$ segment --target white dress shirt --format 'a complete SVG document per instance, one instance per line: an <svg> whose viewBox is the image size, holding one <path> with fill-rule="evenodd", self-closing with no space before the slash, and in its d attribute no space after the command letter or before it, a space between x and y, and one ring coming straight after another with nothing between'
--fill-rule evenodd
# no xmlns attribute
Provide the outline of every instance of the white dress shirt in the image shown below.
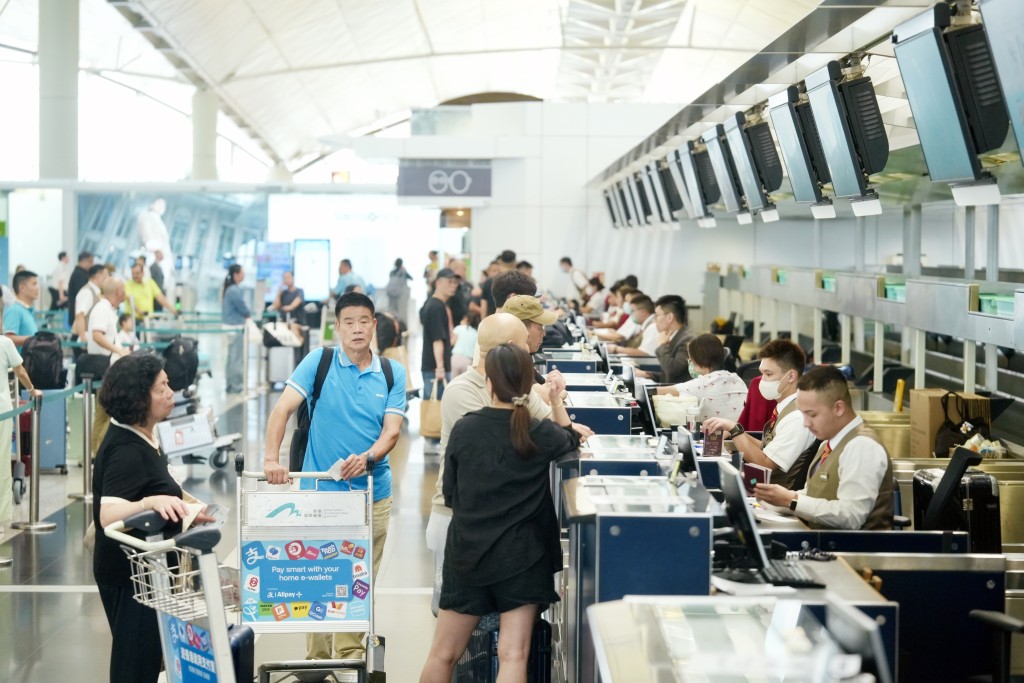
<svg viewBox="0 0 1024 683"><path fill-rule="evenodd" d="M875 504L887 466L888 456L883 446L869 437L857 436L845 445L839 464L838 500L828 500L805 496L806 487L799 492L796 510L797 515L804 518L813 518L816 522L832 528L854 530L862 528ZM846 434L863 423L863 419L859 415L828 442L833 449ZM818 475L813 470L808 473L808 479Z"/></svg>
<svg viewBox="0 0 1024 683"><path fill-rule="evenodd" d="M655 317L652 313L642 324L642 338L639 349L643 351L649 356L655 356L657 353L659 333L655 323Z"/></svg>
<svg viewBox="0 0 1024 683"><path fill-rule="evenodd" d="M799 410L795 410L778 421L775 428L775 437L763 450L764 454L775 463L784 472L788 472L801 453L809 447L814 442L814 436L803 424L803 415ZM795 393L777 403L777 409L779 413L797 397Z"/></svg>
<svg viewBox="0 0 1024 683"><path fill-rule="evenodd" d="M698 420L702 422L714 416L733 421L737 420L742 412L748 391L745 382L735 373L724 370L717 370L674 386L681 396L694 396L701 399L700 410Z"/></svg>

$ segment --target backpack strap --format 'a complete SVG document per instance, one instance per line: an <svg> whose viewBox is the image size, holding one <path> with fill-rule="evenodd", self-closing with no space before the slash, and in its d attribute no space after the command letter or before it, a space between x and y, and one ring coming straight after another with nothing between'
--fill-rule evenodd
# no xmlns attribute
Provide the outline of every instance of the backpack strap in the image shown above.
<svg viewBox="0 0 1024 683"><path fill-rule="evenodd" d="M387 357L380 355L382 356L378 356L380 360L383 373L385 378L389 395L394 386L394 375L392 366L390 361Z"/></svg>
<svg viewBox="0 0 1024 683"><path fill-rule="evenodd" d="M309 412L309 421L312 422L313 414L323 386L330 368L331 364L336 352L335 350L329 350L325 348L321 356L316 373L313 390L311 397Z"/></svg>

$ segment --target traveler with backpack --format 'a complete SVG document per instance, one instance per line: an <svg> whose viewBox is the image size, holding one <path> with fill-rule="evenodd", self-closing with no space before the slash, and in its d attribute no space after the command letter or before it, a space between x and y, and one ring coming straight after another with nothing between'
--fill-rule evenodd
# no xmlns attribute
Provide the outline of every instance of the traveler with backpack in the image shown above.
<svg viewBox="0 0 1024 683"><path fill-rule="evenodd" d="M3 319L3 326L5 333L14 343L20 351L26 340L38 332L38 326L35 320L33 305L34 301L39 297L39 283L37 274L28 270L22 270L14 275L12 285L16 298L15 302L6 308Z"/></svg>
<svg viewBox="0 0 1024 683"><path fill-rule="evenodd" d="M270 484L287 483L289 469L305 471L327 471L339 460L343 461L341 482L301 479L302 489L337 490L366 490L366 463L374 459L373 522L373 574L376 578L386 539L392 501L392 477L388 455L398 441L406 407L406 370L401 364L371 353L371 343L376 327L375 310L372 300L363 294L353 292L340 297L336 304L335 334L340 347L314 349L295 369L267 420L265 440L264 472ZM363 658L366 651L360 633L341 633L331 634L307 634L308 659ZM289 467L280 463L280 449L289 417L299 410L299 428L294 433Z"/></svg>
<svg viewBox="0 0 1024 683"><path fill-rule="evenodd" d="M13 496L12 485L12 473L10 464L13 427L13 419L0 420L0 534L2 534L4 525L11 521ZM13 371L19 382L21 387L35 393L34 386L12 339L0 334L0 377L6 378L9 371ZM12 395L5 380L0 386L0 413L10 411L14 406ZM0 301L0 319L2 319L3 303Z"/></svg>
<svg viewBox="0 0 1024 683"><path fill-rule="evenodd" d="M240 284L245 279L242 265L234 264L229 267L223 286L222 321L225 325L244 325L251 316L251 312L245 300ZM247 351L244 344L244 334L239 331L229 335L226 359L226 393L233 394L241 393L244 389L243 362L244 355Z"/></svg>

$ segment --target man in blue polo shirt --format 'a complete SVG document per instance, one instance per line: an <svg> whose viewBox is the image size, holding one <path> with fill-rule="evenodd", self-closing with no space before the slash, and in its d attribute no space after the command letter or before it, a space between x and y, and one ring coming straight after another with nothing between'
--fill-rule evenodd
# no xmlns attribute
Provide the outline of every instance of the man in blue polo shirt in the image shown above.
<svg viewBox="0 0 1024 683"><path fill-rule="evenodd" d="M7 336L10 337L20 352L24 342L38 331L38 326L35 320L32 304L39 297L39 285L37 273L26 270L22 270L13 276L12 287L16 296L16 301L6 308L3 318L3 328Z"/></svg>
<svg viewBox="0 0 1024 683"><path fill-rule="evenodd" d="M265 442L264 471L270 484L282 484L288 482L288 468L280 464L279 455L288 419L304 401L308 402L313 392L316 372L323 353L334 355L312 418L303 471L327 471L339 460L343 460L341 481L320 481L319 490L366 490L367 478L364 473L368 459L375 459L373 501L373 574L375 579L386 539L392 501L392 476L388 456L398 440L406 406L406 369L397 362L390 361L394 382L389 392L380 357L372 354L370 344L376 325L374 304L362 293L348 293L337 300L335 329L340 347L316 349L306 356L287 381L284 391L268 417ZM364 658L365 650L360 633L334 633L332 641L329 633L307 634L308 659ZM302 489L314 488L312 480L302 479Z"/></svg>

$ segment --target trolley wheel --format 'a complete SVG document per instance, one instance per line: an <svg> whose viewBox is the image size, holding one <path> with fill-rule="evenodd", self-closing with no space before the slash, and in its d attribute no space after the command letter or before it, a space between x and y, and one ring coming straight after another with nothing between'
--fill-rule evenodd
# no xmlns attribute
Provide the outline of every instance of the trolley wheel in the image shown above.
<svg viewBox="0 0 1024 683"><path fill-rule="evenodd" d="M22 497L24 493L24 483L19 480L14 482L13 483L13 500L14 504L20 504Z"/></svg>
<svg viewBox="0 0 1024 683"><path fill-rule="evenodd" d="M67 465L63 465L58 468L61 474L65 475L68 473L68 469Z"/></svg>
<svg viewBox="0 0 1024 683"><path fill-rule="evenodd" d="M212 465L218 468L223 468L227 466L229 462L229 454L227 450L223 449L218 449L213 455L210 461Z"/></svg>

